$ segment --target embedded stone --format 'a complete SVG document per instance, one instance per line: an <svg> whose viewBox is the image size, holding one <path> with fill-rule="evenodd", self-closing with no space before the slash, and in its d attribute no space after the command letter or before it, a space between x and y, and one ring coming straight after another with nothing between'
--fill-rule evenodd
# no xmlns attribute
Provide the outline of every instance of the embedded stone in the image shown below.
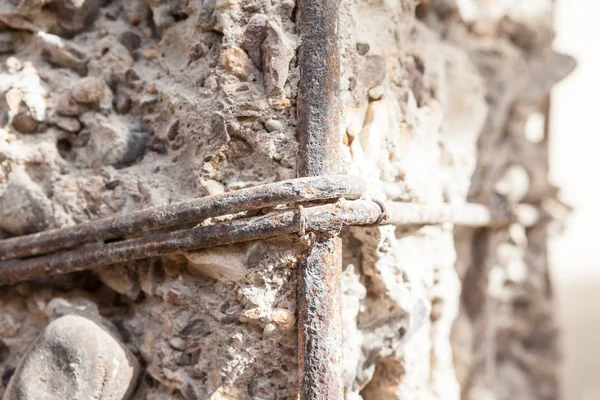
<svg viewBox="0 0 600 400"><path fill-rule="evenodd" d="M357 41L356 48L358 53L362 56L366 55L369 51L370 50L370 46L368 43L358 42Z"/></svg>
<svg viewBox="0 0 600 400"><path fill-rule="evenodd" d="M272 318L273 320L281 330L286 331L292 329L296 322L296 318L294 315L294 313L287 309L283 308L277 308L272 311Z"/></svg>
<svg viewBox="0 0 600 400"><path fill-rule="evenodd" d="M128 49L130 53L137 49L141 46L142 41L140 36L135 33L130 31L127 31L122 33L119 37L119 42Z"/></svg>
<svg viewBox="0 0 600 400"><path fill-rule="evenodd" d="M40 42L41 52L42 56L46 58L51 63L59 67L71 69L81 75L87 75L87 61L88 57L84 53L84 52L62 38L58 36L43 32L38 32L37 36Z"/></svg>
<svg viewBox="0 0 600 400"><path fill-rule="evenodd" d="M281 131L284 129L283 124L279 121L274 119L270 119L265 122L265 127L268 132Z"/></svg>
<svg viewBox="0 0 600 400"><path fill-rule="evenodd" d="M57 319L50 323L30 347L11 379L3 399L8 400L71 399L86 399L92 397L99 400L129 399L136 385L139 372L139 363L117 338L95 322L82 316L68 315Z"/></svg>
<svg viewBox="0 0 600 400"><path fill-rule="evenodd" d="M0 191L0 228L13 234L18 235L33 233L51 228L54 223L54 213L51 202L39 186L34 182L31 179L23 169L16 168L8 174L8 181L3 191Z"/></svg>
<svg viewBox="0 0 600 400"><path fill-rule="evenodd" d="M269 95L281 96L285 84L288 78L289 72L289 64L294 55L293 47L291 42L285 34L279 24L273 21L269 21L265 15L259 14L251 19L247 25L244 34L244 47L256 67L264 73L264 84L266 93Z"/></svg>
<svg viewBox="0 0 600 400"><path fill-rule="evenodd" d="M237 282L244 278L247 272L247 268L245 264L246 254L246 250L238 246L223 246L196 252L185 253L185 257L189 260L188 269L191 274L198 276L207 276L225 282Z"/></svg>
<svg viewBox="0 0 600 400"><path fill-rule="evenodd" d="M76 133L81 129L81 125L79 121L75 118L58 116L54 120L55 125L66 132Z"/></svg>
<svg viewBox="0 0 600 400"><path fill-rule="evenodd" d="M39 125L39 121L35 120L29 111L30 110L24 109L21 111L12 118L11 125L17 130L23 133L34 133L38 131Z"/></svg>
<svg viewBox="0 0 600 400"><path fill-rule="evenodd" d="M72 93L73 97L77 102L82 103L95 103L100 101L105 95L103 83L98 78L92 77L88 77L82 79L75 83L72 89Z"/></svg>
<svg viewBox="0 0 600 400"><path fill-rule="evenodd" d="M69 92L62 92L58 97L56 107L56 111L59 115L66 116L78 116L82 114L85 110L85 106L78 104L73 97Z"/></svg>
<svg viewBox="0 0 600 400"><path fill-rule="evenodd" d="M240 79L244 81L248 79L249 69L249 60L248 55L241 49L236 47L228 49L223 52L223 66L225 67L226 71Z"/></svg>
<svg viewBox="0 0 600 400"><path fill-rule="evenodd" d="M101 6L103 2L99 0L55 0L52 3L54 9L58 16L57 21L58 29L59 29L66 34L71 34L82 31L88 26L90 26L97 17Z"/></svg>
<svg viewBox="0 0 600 400"><path fill-rule="evenodd" d="M150 139L150 135L139 128L130 126L127 121L119 117L112 115L108 118L98 114L87 113L81 116L81 120L91 132L90 135L89 158L98 160L104 164L113 165L117 167L121 167L129 165L143 157Z"/></svg>

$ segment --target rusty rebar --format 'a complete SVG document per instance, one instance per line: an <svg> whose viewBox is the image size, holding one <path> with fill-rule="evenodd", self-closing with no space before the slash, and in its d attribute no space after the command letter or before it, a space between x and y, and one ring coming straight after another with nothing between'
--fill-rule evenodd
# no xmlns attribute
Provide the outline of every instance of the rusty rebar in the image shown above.
<svg viewBox="0 0 600 400"><path fill-rule="evenodd" d="M311 243L299 265L298 301L299 341L300 399L305 400L342 399L343 395L342 375L343 371L343 341L341 315L342 292L341 288L342 246L341 238L319 232L311 234Z"/></svg>
<svg viewBox="0 0 600 400"><path fill-rule="evenodd" d="M301 43L298 54L300 71L297 102L297 132L299 143L299 149L297 165L299 176L317 176L334 174L338 172L340 140L340 67L337 30L339 9L339 0L297 0L297 22Z"/></svg>
<svg viewBox="0 0 600 400"><path fill-rule="evenodd" d="M300 76L297 101L299 151L298 170L299 176L312 176L336 174L339 162L340 128L340 60L338 44L338 25L340 0L297 0L297 22L301 44L299 51ZM317 231L312 235L312 243L300 263L298 271L298 328L299 392L301 400L337 400L343 398L342 372L341 291L342 251L341 238Z"/></svg>
<svg viewBox="0 0 600 400"><path fill-rule="evenodd" d="M107 244L89 245L79 249L17 261L0 262L0 284L33 279L44 276L68 272L193 249L197 249L294 233L315 232L324 232L327 240L330 236L327 232L337 231L347 225L369 226L374 223L392 224L400 226L448 223L476 227L486 226L499 228L508 226L511 222L518 222L526 226L531 226L544 217L537 208L524 204L518 205L512 213L495 213L483 205L474 203L427 205L408 203L390 202L386 204L364 200L354 201L346 201L342 199L333 205L310 207L258 217L244 218L213 225L179 230L171 233L159 234ZM388 212L386 220L381 220L383 210ZM295 221L289 220L294 212L299 218Z"/></svg>
<svg viewBox="0 0 600 400"><path fill-rule="evenodd" d="M0 261L48 253L86 243L109 239L122 238L158 229L171 228L197 222L207 218L244 211L255 210L277 205L344 197L348 199L360 198L365 189L364 183L355 177L345 176L330 176L294 179L238 190L213 196L205 197L152 208L121 216L116 216L84 223L71 227L51 230L29 235L12 238L0 241Z"/></svg>
<svg viewBox="0 0 600 400"><path fill-rule="evenodd" d="M334 204L329 204L288 211L276 212L262 216L252 217L229 221L207 226L202 226L165 233L149 235L144 237L103 244L93 244L72 250L15 261L0 262L0 286L52 275L61 274L109 265L133 260L229 244L262 239L300 232L336 232L348 225L370 224L377 220L381 212L380 206L373 202L365 200L347 201L342 200Z"/></svg>

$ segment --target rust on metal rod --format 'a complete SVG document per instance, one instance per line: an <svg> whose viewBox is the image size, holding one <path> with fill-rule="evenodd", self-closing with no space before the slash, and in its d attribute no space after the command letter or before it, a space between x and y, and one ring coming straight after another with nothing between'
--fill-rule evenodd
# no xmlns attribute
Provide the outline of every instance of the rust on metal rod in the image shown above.
<svg viewBox="0 0 600 400"><path fill-rule="evenodd" d="M304 208L296 211L285 211L264 216L235 220L209 226L199 227L107 244L91 245L79 249L17 261L0 262L0 284L8 284L50 275L65 273L138 259L246 241L255 240L304 231L315 232L314 244L307 256L322 259L310 254L320 252L320 247L330 246L324 243L330 239L328 232L336 232L348 225L368 226L379 222L401 226L451 223L472 226L504 227L515 221L530 227L543 217L535 207L525 204L518 205L513 214L495 214L483 205L473 203L429 205L391 202L384 206L390 214L387 220L381 222L382 204L366 200L349 201L341 200L334 204ZM316 268L308 278L325 273ZM301 291L310 288L311 284L302 286ZM325 268L333 264L325 262ZM306 267L302 262L301 269Z"/></svg>
<svg viewBox="0 0 600 400"><path fill-rule="evenodd" d="M340 127L340 60L338 44L338 29L340 0L297 0L297 18L298 30L302 43L299 49L300 76L297 103L299 151L298 162L298 172L300 176L313 176L335 174L339 163ZM312 243L300 263L298 271L298 330L299 392L301 400L337 400L343 398L342 373L341 291L342 253L341 239L322 232L317 232L312 235Z"/></svg>
<svg viewBox="0 0 600 400"><path fill-rule="evenodd" d="M222 245L269 238L302 231L315 232L338 231L348 225L370 224L377 220L381 212L379 205L368 200L342 201L335 203L296 210L277 212L266 215L229 221L207 226L202 226L112 243L91 245L64 252L15 261L0 262L0 286L52 275L61 274L93 268L139 259L180 252L196 250Z"/></svg>
<svg viewBox="0 0 600 400"><path fill-rule="evenodd" d="M476 227L506 227L515 221L526 226L531 226L543 219L542 212L533 205L525 204L519 204L510 212L494 212L484 205L475 203L426 205L414 203L390 202L386 204L374 201L382 211L386 211L386 218L382 220L383 212L373 224L389 224L401 226L408 225L422 225L448 223ZM363 202L348 202L344 200L339 200L335 208L319 208L320 218L310 221L311 231L330 231L333 226L358 225L368 225L372 216L368 214L357 214L361 209L359 205ZM342 209L347 214L342 223L339 216ZM4 247L6 242L10 242L14 239L0 240L0 247ZM310 210L307 215L313 215ZM50 233L54 231L46 231Z"/></svg>
<svg viewBox="0 0 600 400"><path fill-rule="evenodd" d="M298 0L297 5L297 21L301 44L299 51L300 78L298 86L297 111L298 121L297 130L299 143L298 176L316 176L336 173L339 160L340 130L340 66L337 31L340 0Z"/></svg>
<svg viewBox="0 0 600 400"><path fill-rule="evenodd" d="M299 352L301 375L300 381L301 399L322 400L343 398L342 374L343 370L342 326L340 318L342 298L341 282L342 252L342 242L340 237L331 237L326 232L311 233L311 243L299 265L301 280L298 290L299 305L298 310L298 320L303 322L299 329Z"/></svg>
<svg viewBox="0 0 600 400"><path fill-rule="evenodd" d="M184 224L194 223L207 218L244 211L255 210L276 205L344 197L348 199L358 199L366 189L364 183L355 177L343 176L330 176L326 177L300 178L238 190L209 197L199 198L144 210L126 215L97 220L70 227L47 231L0 241L0 261L48 253L86 243L108 239L127 237L133 234L164 228L180 227Z"/></svg>

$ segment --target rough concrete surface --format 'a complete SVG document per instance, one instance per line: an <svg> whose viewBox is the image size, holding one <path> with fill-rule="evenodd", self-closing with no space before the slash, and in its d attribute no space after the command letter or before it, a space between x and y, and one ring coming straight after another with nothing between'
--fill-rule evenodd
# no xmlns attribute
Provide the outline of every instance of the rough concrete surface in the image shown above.
<svg viewBox="0 0 600 400"><path fill-rule="evenodd" d="M299 45L293 0L4 0L0 7L0 238L20 235L142 209L151 206L296 177L296 92L299 73L295 56ZM423 0L342 0L340 20L342 119L340 135L342 173L364 177L373 198L428 203L476 201L500 208L527 201L557 219L563 209L547 179L546 136L538 121L546 115L549 89L575 66L571 58L551 51L553 1ZM515 223L505 230L469 229L450 226L355 228L344 230L343 314L345 399L555 399L558 393L556 336L546 258L546 224L527 229ZM91 307L121 344L113 348L135 356L141 371L131 399L293 399L297 391L296 267L305 245L298 237L283 238L140 261L66 276L43 279L0 289L0 394L12 400L15 387L22 387L18 364L47 369L27 355L39 348L56 356L52 347L35 338L69 316Z"/></svg>

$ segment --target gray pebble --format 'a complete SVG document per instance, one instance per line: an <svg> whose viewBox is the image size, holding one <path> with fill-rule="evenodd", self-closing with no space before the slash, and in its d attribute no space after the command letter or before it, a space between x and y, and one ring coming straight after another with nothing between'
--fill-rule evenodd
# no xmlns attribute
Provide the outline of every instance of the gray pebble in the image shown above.
<svg viewBox="0 0 600 400"><path fill-rule="evenodd" d="M363 65L362 69L360 73L360 77L359 81L368 88L371 88L378 85L382 83L385 78L386 74L386 67L384 57L377 55L372 56L367 56Z"/></svg>
<svg viewBox="0 0 600 400"><path fill-rule="evenodd" d="M169 345L175 349L178 350L182 351L185 350L186 346L186 341L179 337L172 337L169 341Z"/></svg>
<svg viewBox="0 0 600 400"><path fill-rule="evenodd" d="M76 118L66 117L61 117L59 116L55 118L54 122L56 126L63 130L67 132L73 133L77 133L81 128L81 124L80 123Z"/></svg>
<svg viewBox="0 0 600 400"><path fill-rule="evenodd" d="M276 324L274 323L269 323L267 324L266 324L263 330L263 336L268 338L269 337L273 336L277 331L278 329Z"/></svg>
<svg viewBox="0 0 600 400"><path fill-rule="evenodd" d="M356 45L357 52L362 56L366 55L369 51L370 50L370 46L368 43L362 42L357 42Z"/></svg>
<svg viewBox="0 0 600 400"><path fill-rule="evenodd" d="M15 373L11 379L3 399L8 400L71 399L86 399L92 397L99 400L129 399L135 388L139 372L139 364L129 351L109 332L93 321L82 316L66 315L51 322L27 351Z"/></svg>
<svg viewBox="0 0 600 400"><path fill-rule="evenodd" d="M270 119L265 122L265 127L268 132L276 132L281 131L284 129L283 124L279 121L274 119Z"/></svg>
<svg viewBox="0 0 600 400"><path fill-rule="evenodd" d="M131 31L127 31L122 33L119 37L119 42L125 46L129 50L130 54L140 47L142 41L140 36Z"/></svg>
<svg viewBox="0 0 600 400"><path fill-rule="evenodd" d="M120 160L116 165L121 166L126 166L131 164L143 157L145 153L148 144L150 140L150 136L146 132L140 131L129 131L126 144L126 148Z"/></svg>
<svg viewBox="0 0 600 400"><path fill-rule="evenodd" d="M20 235L38 232L52 227L54 223L54 213L51 202L42 190L39 185L32 181L28 174L23 170L19 168L14 168L8 176L8 181L3 191L0 191L0 228L15 235Z"/></svg>

